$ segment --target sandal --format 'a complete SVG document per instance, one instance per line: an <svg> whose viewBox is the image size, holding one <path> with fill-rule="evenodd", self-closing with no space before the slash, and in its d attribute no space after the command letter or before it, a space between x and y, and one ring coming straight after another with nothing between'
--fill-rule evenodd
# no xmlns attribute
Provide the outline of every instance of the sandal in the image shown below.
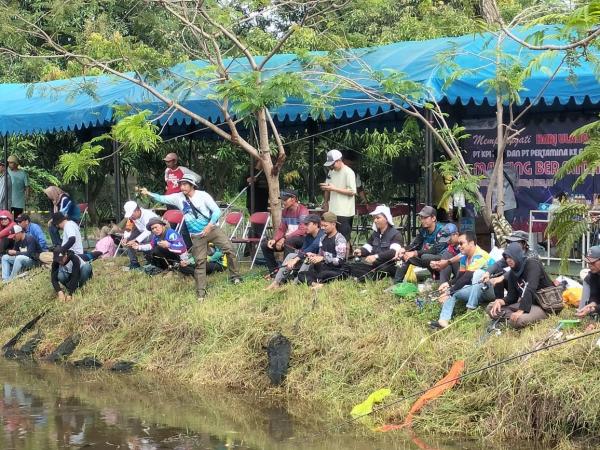
<svg viewBox="0 0 600 450"><path fill-rule="evenodd" d="M438 321L429 321L428 324L430 329L435 330L440 330L444 328Z"/></svg>

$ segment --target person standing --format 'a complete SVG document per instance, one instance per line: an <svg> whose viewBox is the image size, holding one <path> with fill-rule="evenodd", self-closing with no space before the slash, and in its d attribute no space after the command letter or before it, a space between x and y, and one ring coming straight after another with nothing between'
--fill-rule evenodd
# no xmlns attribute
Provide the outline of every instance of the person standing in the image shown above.
<svg viewBox="0 0 600 450"><path fill-rule="evenodd" d="M183 212L185 222L190 233L193 245L191 249L196 265L194 273L197 293L197 299L200 303L205 300L207 280L206 275L207 251L209 242L220 248L228 259L228 266L233 284L239 284L241 280L238 269L238 264L232 244L222 231L217 224L221 214L219 207L211 196L206 192L199 189L196 178L190 175L184 175L179 181L181 192L168 195L162 195L150 192L145 188L140 189L140 194L149 196L159 202L175 206Z"/></svg>
<svg viewBox="0 0 600 450"><path fill-rule="evenodd" d="M11 177L7 176L5 164L2 160L0 163L0 208L5 209L10 209L12 200L12 184Z"/></svg>
<svg viewBox="0 0 600 450"><path fill-rule="evenodd" d="M11 196L11 211L15 217L22 213L25 207L25 202L29 195L29 178L26 172L20 169L19 168L19 161L17 157L13 155L8 157L9 172L8 172L10 176L12 185Z"/></svg>
<svg viewBox="0 0 600 450"><path fill-rule="evenodd" d="M196 178L196 181L199 182L200 176L188 168L178 164L178 155L175 153L168 153L163 160L164 160L166 166L164 177L166 186L165 191L165 195L168 195L181 192L179 182L183 177L185 175L190 175ZM166 205L170 207L175 208L171 205Z"/></svg>
<svg viewBox="0 0 600 450"><path fill-rule="evenodd" d="M327 160L324 164L324 166L331 169L328 174L325 182L319 185L324 194L323 210L330 212L336 215L338 224L338 230L345 238L347 242L350 242L353 218L355 214L355 197L357 192L356 183L356 176L352 169L342 162L342 153L338 150L333 149L327 153Z"/></svg>

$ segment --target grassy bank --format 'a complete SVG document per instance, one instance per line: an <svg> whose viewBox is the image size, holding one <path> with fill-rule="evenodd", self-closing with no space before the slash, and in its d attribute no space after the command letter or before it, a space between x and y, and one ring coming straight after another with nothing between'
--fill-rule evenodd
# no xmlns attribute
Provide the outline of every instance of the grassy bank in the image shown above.
<svg viewBox="0 0 600 450"><path fill-rule="evenodd" d="M69 334L79 332L83 338L72 359L93 355L103 361L134 360L142 370L159 373L194 386L219 386L267 397L288 404L291 415L307 417L316 408L334 423L348 417L350 408L377 388L389 386L396 398L430 386L445 374L455 359L464 358L469 371L530 348L556 325L555 317L527 330L506 332L480 345L478 341L487 322L481 311L462 316L450 329L431 335L425 321L436 318L440 307L432 305L421 312L411 302L401 302L382 291L386 283L358 285L348 282L332 283L315 294L305 286L290 286L281 292L264 294L265 280L250 278L240 286L229 285L224 274L212 278L207 302L196 304L191 280L172 275L149 278L141 273L122 272L114 261L95 263L95 277L69 305L55 302L47 272L4 286L0 291L0 338L5 342L27 321L46 308L51 308L39 324L45 335L37 356L46 355ZM516 361L468 378L425 409L414 424L420 432L460 434L501 439L537 438L561 442L565 437L596 436L600 430L600 385L597 381L600 351L592 337L536 354L526 361ZM291 367L285 383L279 388L270 387L265 371L267 360L263 347L274 332L282 332L293 344ZM411 405L408 400L374 418L377 423L394 414L403 416ZM561 314L562 319L572 316L571 310Z"/></svg>

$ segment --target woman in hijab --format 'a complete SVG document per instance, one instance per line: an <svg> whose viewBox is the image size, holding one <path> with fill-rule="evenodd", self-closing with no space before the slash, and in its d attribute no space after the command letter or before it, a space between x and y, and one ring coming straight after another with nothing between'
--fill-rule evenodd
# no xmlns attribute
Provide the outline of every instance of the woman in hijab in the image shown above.
<svg viewBox="0 0 600 450"><path fill-rule="evenodd" d="M488 306L487 313L493 320L503 316L508 319L510 324L516 328L523 328L530 324L548 318L547 313L538 305L535 293L540 290L554 285L546 273L540 260L536 258L526 258L523 248L518 242L512 242L505 249L503 256L510 270L507 275L507 294L505 298L496 300Z"/></svg>
<svg viewBox="0 0 600 450"><path fill-rule="evenodd" d="M53 213L59 212L65 215L70 220L79 223L81 216L79 205L74 202L69 195L59 188L55 186L51 186L44 189L44 192L51 201L53 205ZM61 244L61 240L58 228L52 225L51 220L48 224L49 230L53 245L56 246Z"/></svg>

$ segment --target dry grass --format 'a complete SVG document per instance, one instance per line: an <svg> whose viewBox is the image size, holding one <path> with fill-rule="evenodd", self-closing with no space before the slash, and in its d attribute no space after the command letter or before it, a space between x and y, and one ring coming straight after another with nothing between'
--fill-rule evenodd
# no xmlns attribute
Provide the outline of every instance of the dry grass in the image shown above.
<svg viewBox="0 0 600 450"><path fill-rule="evenodd" d="M431 335L425 322L436 317L440 308L432 304L420 312L412 302L403 302L383 292L384 282L358 285L346 281L329 284L315 294L305 286L289 286L277 293L264 293L265 280L249 277L243 284L235 287L227 283L225 273L211 278L207 302L196 304L192 280L177 275L152 277L120 270L120 260L95 263L93 280L68 305L55 301L46 272L3 287L0 293L0 336L5 342L26 322L47 307L49 311L39 324L46 335L38 351L42 357L72 332L80 332L83 340L71 359L92 355L105 362L132 360L142 369L193 385L217 386L240 390L282 402L293 400L290 413L304 417L311 408L318 408L334 421L348 418L351 407L377 388L391 387L395 399L430 386L445 374L455 359L464 358L469 371L528 349L558 323L555 317L522 332L509 331L482 344L478 342L487 321L481 311L469 314L447 330ZM535 355L528 360L512 362L464 380L457 387L424 409L414 425L421 431L503 439L541 439L560 443L565 449L570 438L599 435L600 427L600 385L597 381L600 351L591 337ZM290 372L283 387L271 387L265 372L267 360L263 346L276 331L290 338L293 346ZM405 401L374 418L378 423L395 414L403 416L412 402Z"/></svg>

